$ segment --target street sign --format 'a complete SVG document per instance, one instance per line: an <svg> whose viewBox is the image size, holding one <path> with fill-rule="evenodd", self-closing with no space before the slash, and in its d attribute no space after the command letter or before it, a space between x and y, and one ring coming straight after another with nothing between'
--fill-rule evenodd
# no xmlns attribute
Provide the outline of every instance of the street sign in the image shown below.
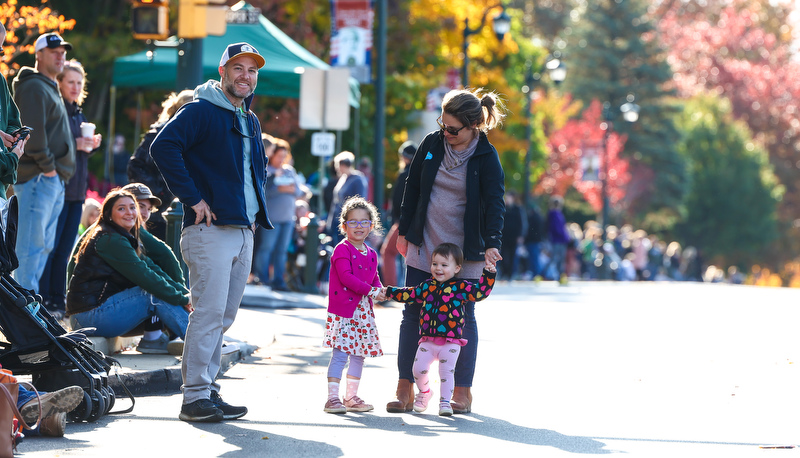
<svg viewBox="0 0 800 458"><path fill-rule="evenodd" d="M315 156L325 157L333 155L335 146L335 134L327 132L318 132L311 135L311 154Z"/></svg>

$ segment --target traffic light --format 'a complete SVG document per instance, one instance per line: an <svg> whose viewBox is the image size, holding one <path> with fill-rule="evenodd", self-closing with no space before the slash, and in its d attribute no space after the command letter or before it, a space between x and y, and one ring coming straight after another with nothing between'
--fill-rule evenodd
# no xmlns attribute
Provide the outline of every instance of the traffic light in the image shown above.
<svg viewBox="0 0 800 458"><path fill-rule="evenodd" d="M226 28L226 11L230 9L224 5L227 0L179 0L178 23L178 37L188 39L204 38L208 35L224 35Z"/></svg>
<svg viewBox="0 0 800 458"><path fill-rule="evenodd" d="M131 16L132 20L132 28L134 39L165 39L169 36L168 13L169 0L135 0L133 4Z"/></svg>

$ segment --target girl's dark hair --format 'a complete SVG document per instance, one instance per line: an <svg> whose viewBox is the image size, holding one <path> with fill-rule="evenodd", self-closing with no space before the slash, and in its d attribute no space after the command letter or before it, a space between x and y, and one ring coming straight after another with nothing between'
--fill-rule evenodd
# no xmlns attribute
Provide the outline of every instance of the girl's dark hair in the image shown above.
<svg viewBox="0 0 800 458"><path fill-rule="evenodd" d="M78 258L83 254L90 241L102 230L102 226L120 228L112 219L113 210L114 206L119 199L126 197L131 198L135 205L137 202L136 197L130 192L121 188L115 188L108 193L101 207L99 216L97 221L87 229L87 234L83 239L75 258L77 263ZM141 218L138 214L138 204L137 207L137 216L135 224L131 231L132 236L139 242L139 233L141 225ZM136 251L138 255L142 255L141 243L137 243Z"/></svg>
<svg viewBox="0 0 800 458"><path fill-rule="evenodd" d="M339 217L339 230L341 234L346 235L344 228L345 221L347 221L348 213L357 209L363 209L367 211L370 219L373 223L371 231L377 235L382 235L383 229L378 210L372 203L360 196L356 195L347 199L343 205Z"/></svg>
<svg viewBox="0 0 800 458"><path fill-rule="evenodd" d="M464 257L462 249L458 246L452 243L442 243L435 248L432 253L431 258L435 255L439 255L443 257L448 258L452 256L457 266L462 266L464 261Z"/></svg>
<svg viewBox="0 0 800 458"><path fill-rule="evenodd" d="M449 91L444 97L442 103L442 112L451 115L460 121L463 126L475 127L485 133L500 124L506 115L498 94L491 92L483 93L483 89L478 88L471 91L466 89Z"/></svg>

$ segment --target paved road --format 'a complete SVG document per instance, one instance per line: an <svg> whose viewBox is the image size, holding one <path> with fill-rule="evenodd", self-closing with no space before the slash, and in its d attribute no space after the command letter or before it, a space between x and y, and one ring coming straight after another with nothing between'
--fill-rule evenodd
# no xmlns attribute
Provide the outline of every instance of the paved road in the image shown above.
<svg viewBox="0 0 800 458"><path fill-rule="evenodd" d="M251 412L241 421L197 426L177 420L180 396L140 397L133 414L105 417L93 424L69 424L64 439L32 438L20 446L25 458L49 456L277 456L281 457L404 456L414 453L430 456L554 456L623 454L634 457L800 456L800 450L763 450L760 445L800 445L799 394L800 337L796 331L800 316L800 291L719 285L574 283L569 286L500 283L492 297L478 306L481 339L473 415L439 418L434 409L424 414L386 414L384 406L394 392L399 305L380 308L376 314L386 356L367 361L360 396L377 407L373 413L333 415L322 412L326 394L325 373L329 355L320 345L325 309L279 310L259 308L243 309L230 335L262 347L250 359L233 367L221 382L226 401L247 404Z"/></svg>

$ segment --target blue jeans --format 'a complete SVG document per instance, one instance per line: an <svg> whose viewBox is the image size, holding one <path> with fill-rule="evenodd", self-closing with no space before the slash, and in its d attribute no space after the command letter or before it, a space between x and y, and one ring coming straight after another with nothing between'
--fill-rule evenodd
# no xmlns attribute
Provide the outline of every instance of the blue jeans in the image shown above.
<svg viewBox="0 0 800 458"><path fill-rule="evenodd" d="M23 385L19 385L18 392L17 407L20 408L24 406L28 402L32 399L36 397L36 394L32 391L27 390ZM44 394L43 392L39 392L40 396Z"/></svg>
<svg viewBox="0 0 800 458"><path fill-rule="evenodd" d="M551 243L551 254L550 259L545 267L543 268L542 275L546 277L550 270L551 266L555 266L556 274L554 280L559 280L561 274L565 273L565 266L567 246L566 244L555 243Z"/></svg>
<svg viewBox="0 0 800 458"><path fill-rule="evenodd" d="M541 266L540 265L540 259L541 247L539 242L535 242L533 243L527 243L526 248L528 252L528 267L527 269L533 276L540 275Z"/></svg>
<svg viewBox="0 0 800 458"><path fill-rule="evenodd" d="M419 328L421 303L405 304L400 329L398 351L398 364L399 378L408 380L414 383L413 366L419 340ZM478 348L478 330L475 315L475 303L470 301L464 301L465 315L465 325L463 331L463 338L468 340L468 344L462 348L455 369L455 387L471 387L474 375ZM415 286L430 278L431 274L407 265L405 286ZM479 279L471 279L470 281L477 283Z"/></svg>
<svg viewBox="0 0 800 458"><path fill-rule="evenodd" d="M64 184L59 176L49 177L40 174L29 181L14 185L14 190L19 202L19 211L18 234L16 246L16 253L19 260L19 266L12 275L21 286L27 289L38 291L39 287L39 280L45 267L49 254L54 249L57 223L64 203Z"/></svg>
<svg viewBox="0 0 800 458"><path fill-rule="evenodd" d="M294 221L273 223L274 229L270 230L259 227L260 244L256 256L257 270L257 274L260 280L264 283L274 287L286 288L285 277L288 249L294 230ZM273 267L273 274L270 281L269 269L270 265Z"/></svg>
<svg viewBox="0 0 800 458"><path fill-rule="evenodd" d="M158 316L171 332L180 338L184 338L189 320L189 314L182 306L170 304L148 293L139 287L134 287L111 296L97 308L70 316L70 322L73 329L78 329L88 327L96 327L95 336L112 337L123 335L140 325L144 320L153 316Z"/></svg>
<svg viewBox="0 0 800 458"><path fill-rule="evenodd" d="M43 297L48 309L64 311L66 296L66 275L68 262L76 241L79 226L82 213L83 201L66 201L58 219L54 249L50 254L46 265L39 282L39 292Z"/></svg>

